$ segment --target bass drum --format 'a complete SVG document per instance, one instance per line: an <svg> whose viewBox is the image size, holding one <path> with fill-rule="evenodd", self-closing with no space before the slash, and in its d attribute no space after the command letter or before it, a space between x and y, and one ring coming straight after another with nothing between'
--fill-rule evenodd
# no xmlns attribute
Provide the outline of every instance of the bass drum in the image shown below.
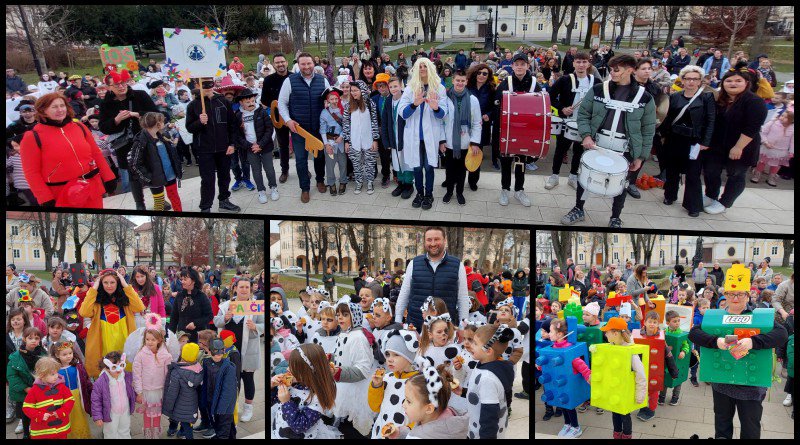
<svg viewBox="0 0 800 445"><path fill-rule="evenodd" d="M547 155L550 146L551 118L550 111L551 107L548 93L514 93L504 92L500 106L501 115L499 132L500 142L499 147L503 156L522 155L542 158Z"/></svg>
<svg viewBox="0 0 800 445"><path fill-rule="evenodd" d="M607 197L615 197L623 193L628 184L626 180L629 164L621 154L602 148L597 148L585 151L581 158L578 176L578 182L587 192Z"/></svg>

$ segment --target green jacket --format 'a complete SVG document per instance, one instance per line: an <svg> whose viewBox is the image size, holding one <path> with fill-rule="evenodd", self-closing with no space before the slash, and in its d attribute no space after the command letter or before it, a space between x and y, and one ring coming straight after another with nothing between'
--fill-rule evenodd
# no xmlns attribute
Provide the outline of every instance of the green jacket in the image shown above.
<svg viewBox="0 0 800 445"><path fill-rule="evenodd" d="M334 286L335 286L335 276L332 274L323 273L322 277L323 285L326 287L330 288ZM329 282L328 279L333 279L333 281Z"/></svg>
<svg viewBox="0 0 800 445"><path fill-rule="evenodd" d="M656 123L655 103L651 95L645 92L639 101L640 107L633 110L625 115L625 123L626 131L629 141L628 149L633 159L639 158L645 160L650 154L655 133ZM601 126L608 110L603 102L603 82L594 86L581 103L577 115L578 130L582 139L589 135L596 141L596 133ZM617 85L609 80L609 93L612 98ZM632 101L637 92L637 88L632 88L627 100ZM634 86L639 84L633 81ZM593 93L593 97L588 96Z"/></svg>
<svg viewBox="0 0 800 445"><path fill-rule="evenodd" d="M512 296L520 297L521 296L525 296L525 291L529 283L528 275L524 274L523 269L519 268L514 274L512 278ZM522 277L518 279L518 273L522 272Z"/></svg>
<svg viewBox="0 0 800 445"><path fill-rule="evenodd" d="M7 370L7 380L10 400L17 402L23 402L27 394L24 389L33 386L35 378L25 362L21 356L18 349L10 355Z"/></svg>

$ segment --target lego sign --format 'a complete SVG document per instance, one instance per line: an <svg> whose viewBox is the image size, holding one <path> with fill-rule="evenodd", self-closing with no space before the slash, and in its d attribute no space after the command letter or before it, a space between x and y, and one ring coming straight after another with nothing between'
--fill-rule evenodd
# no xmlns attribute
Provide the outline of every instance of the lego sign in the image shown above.
<svg viewBox="0 0 800 445"><path fill-rule="evenodd" d="M232 310L234 315L264 315L264 300L246 301L241 301L231 300L230 303L230 307Z"/></svg>
<svg viewBox="0 0 800 445"><path fill-rule="evenodd" d="M752 315L726 315L722 317L722 324L752 324Z"/></svg>

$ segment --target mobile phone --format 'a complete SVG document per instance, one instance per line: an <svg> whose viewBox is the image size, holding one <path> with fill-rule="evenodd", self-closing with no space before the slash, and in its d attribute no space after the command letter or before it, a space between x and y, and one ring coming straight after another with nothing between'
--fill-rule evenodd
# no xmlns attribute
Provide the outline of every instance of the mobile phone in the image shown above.
<svg viewBox="0 0 800 445"><path fill-rule="evenodd" d="M731 344L735 344L738 340L738 335L726 335L725 338L725 343L730 345Z"/></svg>

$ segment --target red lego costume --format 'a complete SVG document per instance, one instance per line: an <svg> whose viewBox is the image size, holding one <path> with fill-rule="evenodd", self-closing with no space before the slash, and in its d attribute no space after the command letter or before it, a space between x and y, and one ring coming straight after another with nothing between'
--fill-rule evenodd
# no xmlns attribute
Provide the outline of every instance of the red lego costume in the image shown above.
<svg viewBox="0 0 800 445"><path fill-rule="evenodd" d="M88 129L81 123L71 122L61 127L53 125L37 124L35 129L26 133L21 143L20 151L24 173L32 191L40 204L55 201L55 206L63 207L102 208L102 197L105 192L104 182L114 180L115 176ZM83 187L72 182L84 175L89 183ZM34 133L38 134L41 144L37 143Z"/></svg>
<svg viewBox="0 0 800 445"><path fill-rule="evenodd" d="M54 385L50 386L37 378L28 393L23 403L23 412L31 419L30 430L31 439L66 439L71 428L70 423L70 413L75 403L71 392L64 384L64 378L59 373L59 381ZM47 420L43 420L46 413L50 414Z"/></svg>

